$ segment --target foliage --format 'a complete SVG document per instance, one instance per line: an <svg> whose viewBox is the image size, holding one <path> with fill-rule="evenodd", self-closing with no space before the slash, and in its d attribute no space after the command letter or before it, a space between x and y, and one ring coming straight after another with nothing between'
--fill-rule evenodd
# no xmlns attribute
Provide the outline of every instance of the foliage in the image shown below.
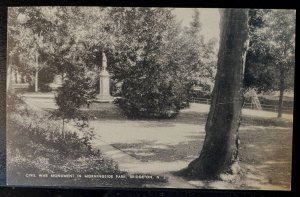
<svg viewBox="0 0 300 197"><path fill-rule="evenodd" d="M245 86L248 88L254 88L259 92L277 91L281 89L288 90L293 89L294 79L295 51L295 12L290 10L249 10L250 18L249 22L251 39L250 40L250 47L247 56L245 75ZM284 86L280 85L282 80Z"/></svg>
<svg viewBox="0 0 300 197"><path fill-rule="evenodd" d="M119 171L116 163L111 160L106 158L97 150L92 149L90 142L85 136L80 137L74 132L68 130L64 136L59 132L61 125L55 120L44 120L48 118L42 114L31 109L29 110L22 110L17 113L11 113L7 120L7 126L8 130L7 134L8 164L8 172L13 173L17 172L26 174L30 172L45 173L75 173L79 172L83 174L87 173L118 173Z"/></svg>
<svg viewBox="0 0 300 197"><path fill-rule="evenodd" d="M183 103L188 101L192 86L198 84L200 78L207 77L207 74L212 75L212 72L206 73L213 65L207 61L213 54L213 42L207 45L203 44L203 39L200 33L199 13L197 13L191 27L186 31L180 30L180 25L176 22L171 9L143 8L112 8L109 15L112 25L110 30L114 38L113 46L107 49L109 69L113 75L112 78L122 84L121 89L121 96L124 98L119 101L120 106L124 110L126 114L132 117L143 117L154 118L173 117L177 114Z"/></svg>
<svg viewBox="0 0 300 197"><path fill-rule="evenodd" d="M39 76L40 91L43 92L47 92L51 91L51 87L50 89L49 84L53 82L55 75L55 71L53 71L53 67L46 67L41 70L40 70L39 74L38 78Z"/></svg>
<svg viewBox="0 0 300 197"><path fill-rule="evenodd" d="M169 110L177 113L181 106L189 100L193 86L200 86L211 87L215 68L215 40L205 43L201 34L201 24L199 19L200 13L196 8L190 27L183 29L175 19L172 9L144 8L124 8L116 7L112 8L56 7L31 7L29 8L11 8L9 12L9 32L11 44L9 48L11 56L9 65L13 65L22 73L29 73L27 78L32 78L32 72L43 68L40 77L42 84L47 84L54 75L61 75L63 79L80 86L83 81L88 80L89 86L84 85L87 91L98 89L98 81L97 74L101 66L102 52L105 52L108 58L108 69L112 75L111 88L114 94L124 98L130 106L121 105L124 110L144 111L144 109L157 117ZM86 80L80 80L73 77L77 66L84 70L76 74L81 76ZM38 66L34 55L37 50L39 55L38 60ZM49 90L46 85L39 86L45 91ZM31 53L26 46L35 46ZM88 102L84 96L85 101L80 101L80 103ZM71 103L67 99L64 103ZM139 100L141 93L143 98ZM60 98L69 99L64 96ZM20 54L24 58L19 58ZM21 49L25 51L17 51Z"/></svg>
<svg viewBox="0 0 300 197"><path fill-rule="evenodd" d="M174 20L170 9L144 8L112 8L109 15L111 19L112 27L110 30L115 39L114 44L108 52L108 68L113 74L112 78L122 83L121 92L124 99L120 103L121 108L130 116L155 117L163 116L164 112L169 108L175 112L178 110L173 99L167 98L172 95L172 91L169 86L170 81L170 77L166 76L165 72L166 68L162 59L163 47L168 40L168 36L174 28Z"/></svg>
<svg viewBox="0 0 300 197"><path fill-rule="evenodd" d="M66 120L66 122L71 120L75 120L82 131L88 129L89 131L83 133L90 133L91 131L88 126L88 116L81 113L78 109L83 105L88 104L89 100L93 99L95 97L96 93L95 89L91 89L92 80L84 73L84 67L77 65L73 65L73 72L68 72L64 81L61 88L60 86L55 97L56 104L58 105L58 109L53 113L53 117L60 118L63 120L63 126ZM62 129L62 133L64 133L64 126ZM82 120L82 124L78 123Z"/></svg>
<svg viewBox="0 0 300 197"><path fill-rule="evenodd" d="M13 112L18 112L19 110L23 110L24 102L22 99L22 97L18 94L14 92L11 90L9 90L6 94L6 110L8 113Z"/></svg>
<svg viewBox="0 0 300 197"><path fill-rule="evenodd" d="M176 116L180 108L180 104L172 88L172 84L168 86L153 84L157 86L148 86L147 90L140 89L136 89L133 87L138 87L141 81L134 81L130 80L132 81L128 81L128 87L123 86L123 94L125 98L117 100L117 102L122 109L128 117L135 118L172 118ZM148 84L147 81L143 81L144 85ZM150 81L154 84L156 82Z"/></svg>
<svg viewBox="0 0 300 197"><path fill-rule="evenodd" d="M295 54L295 22L296 18L295 11L289 10L254 10L249 12L252 19L249 21L251 33L250 49L247 55L245 74L245 79L244 81L246 88L253 88L260 92L279 91L278 110L278 118L282 117L283 101L283 95L286 90L293 90L294 82Z"/></svg>
<svg viewBox="0 0 300 197"><path fill-rule="evenodd" d="M90 139L85 136L77 135L78 131L68 129L64 137L59 131L61 124L55 120L48 120L48 113L38 112L28 106L22 104L16 112L10 111L7 121L7 174L10 178L10 182L31 184L38 185L71 185L78 186L82 185L95 186L109 186L113 185L137 187L141 187L145 184L163 182L167 180L162 178L161 176L159 180L139 180L127 178L125 179L110 179L88 178L86 179L77 177L71 178L60 178L53 181L51 177L45 178L39 178L31 179L24 176L26 174L52 174L96 175L124 175L129 178L128 172L120 171L116 162L104 156L100 150L93 149L90 143Z"/></svg>
<svg viewBox="0 0 300 197"><path fill-rule="evenodd" d="M49 21L45 18L40 8L30 8L20 7L18 8L10 8L8 20L8 42L9 60L8 64L15 69L29 77L34 72L38 71L47 66L47 53L52 34L48 33L53 31L55 26Z"/></svg>
<svg viewBox="0 0 300 197"><path fill-rule="evenodd" d="M216 70L216 59L217 59L215 50L216 40L212 39L205 43L203 36L201 33L201 25L199 16L200 14L198 10L194 9L193 19L189 27L179 32L179 34L169 41L165 51L167 51L166 58L168 62L168 67L173 67L167 71L172 78L178 96L181 101L187 101L191 98L193 87L201 87L205 91L211 92L212 88L215 74Z"/></svg>

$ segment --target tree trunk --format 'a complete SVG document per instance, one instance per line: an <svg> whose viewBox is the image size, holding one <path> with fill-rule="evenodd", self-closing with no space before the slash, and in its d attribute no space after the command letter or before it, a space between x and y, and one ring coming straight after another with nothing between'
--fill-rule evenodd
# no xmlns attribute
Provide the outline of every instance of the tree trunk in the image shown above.
<svg viewBox="0 0 300 197"><path fill-rule="evenodd" d="M14 83L17 84L18 84L18 71L16 70L14 70Z"/></svg>
<svg viewBox="0 0 300 197"><path fill-rule="evenodd" d="M38 74L39 72L36 68L35 75L35 92L38 92Z"/></svg>
<svg viewBox="0 0 300 197"><path fill-rule="evenodd" d="M280 79L280 92L278 106L278 113L277 118L281 118L282 117L283 103L283 97L285 88L284 87L284 77L283 72L281 72Z"/></svg>
<svg viewBox="0 0 300 197"><path fill-rule="evenodd" d="M248 11L244 9L223 9L221 20L220 45L218 57L217 71L211 106L205 128L206 134L203 147L199 157L190 163L186 169L181 170L178 174L188 178L203 179L214 179L218 178L220 174L232 171L232 164L238 160L238 148L239 144L238 131L243 100L242 87L243 89L243 78L245 59L248 43Z"/></svg>
<svg viewBox="0 0 300 197"><path fill-rule="evenodd" d="M62 122L63 122L62 127L62 136L64 140L65 138L65 131L64 133L65 125L65 119L63 119Z"/></svg>
<svg viewBox="0 0 300 197"><path fill-rule="evenodd" d="M35 67L36 65L35 70L35 92L38 92L38 75L39 69L38 58L39 54L38 53L37 47L36 45L35 60L35 65L36 63Z"/></svg>

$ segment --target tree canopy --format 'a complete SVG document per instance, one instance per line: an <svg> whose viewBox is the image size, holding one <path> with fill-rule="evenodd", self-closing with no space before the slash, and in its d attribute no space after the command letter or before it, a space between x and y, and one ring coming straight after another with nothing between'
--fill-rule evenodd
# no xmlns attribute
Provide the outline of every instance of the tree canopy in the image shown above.
<svg viewBox="0 0 300 197"><path fill-rule="evenodd" d="M29 7L27 8L11 8L9 20L10 59L19 61L15 63L11 62L18 69L31 74L36 66L43 67L54 76L58 74L62 76L63 80L73 80L78 86L82 81L74 78L74 71L79 67L83 70L82 77L91 82L88 88L96 90L98 78L97 74L101 66L101 52L105 52L108 58L108 69L111 73L113 90L117 91L124 99L131 102L125 102L130 106L124 107L125 112L128 107L130 114L134 108L138 111L159 116L170 110L176 113L180 108L181 104L189 100L189 93L193 85L212 83L215 68L216 56L214 51L215 41L205 43L201 34L200 12L195 8L193 19L189 27L184 29L176 20L171 8L121 8L117 7L107 8L61 7ZM39 54L38 65L34 55L27 55L23 52L14 52L23 49L29 53L27 46L35 46L32 51ZM23 36L28 40L23 42Z"/></svg>
<svg viewBox="0 0 300 197"><path fill-rule="evenodd" d="M250 18L249 22L250 28L250 47L247 58L245 73L245 86L248 88L252 88L260 92L264 92L279 91L278 112L278 117L281 117L283 104L283 95L286 90L293 90L294 84L295 54L295 22L296 18L295 11L289 10L250 10Z"/></svg>
<svg viewBox="0 0 300 197"><path fill-rule="evenodd" d="M252 87L259 91L265 92L269 91L280 90L280 80L284 79L284 89L292 89L294 84L293 77L289 77L294 75L295 53L295 12L290 10L250 10L250 21L249 19L251 38L249 51L247 55L247 61L245 77L245 83L246 87Z"/></svg>

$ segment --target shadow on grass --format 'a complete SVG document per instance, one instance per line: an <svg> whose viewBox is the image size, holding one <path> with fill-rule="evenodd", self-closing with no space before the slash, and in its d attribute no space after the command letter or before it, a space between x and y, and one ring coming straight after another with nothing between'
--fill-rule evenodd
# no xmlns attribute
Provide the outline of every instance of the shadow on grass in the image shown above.
<svg viewBox="0 0 300 197"><path fill-rule="evenodd" d="M240 157L240 165L242 169L241 173L237 179L233 181L228 181L220 179L207 181L199 180L195 180L195 178L183 177L200 188L220 189L224 188L231 189L254 189L277 190L289 190L291 186L291 170L292 148L292 132L291 128L273 127L246 127L240 131L240 137L241 141L239 159ZM173 172L174 175L178 176L178 172Z"/></svg>
<svg viewBox="0 0 300 197"><path fill-rule="evenodd" d="M137 143L118 143L110 144L114 147L139 160L143 162L150 162L154 161L167 162L171 162L180 160L189 162L199 156L203 142L203 136L187 136L189 140L179 143L175 145L165 144L158 144L153 141L141 141Z"/></svg>

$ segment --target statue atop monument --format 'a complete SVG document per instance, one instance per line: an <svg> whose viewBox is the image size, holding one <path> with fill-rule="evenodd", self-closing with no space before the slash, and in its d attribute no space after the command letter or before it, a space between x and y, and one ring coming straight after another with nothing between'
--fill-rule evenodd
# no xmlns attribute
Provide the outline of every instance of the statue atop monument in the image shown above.
<svg viewBox="0 0 300 197"><path fill-rule="evenodd" d="M102 52L102 70L106 70L107 66L107 60L106 56L104 52Z"/></svg>

